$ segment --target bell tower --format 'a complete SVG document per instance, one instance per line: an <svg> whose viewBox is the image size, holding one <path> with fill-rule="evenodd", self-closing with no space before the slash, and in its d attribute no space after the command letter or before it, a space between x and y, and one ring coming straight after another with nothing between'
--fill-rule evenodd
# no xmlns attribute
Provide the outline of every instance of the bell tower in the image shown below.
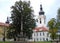
<svg viewBox="0 0 60 43"><path fill-rule="evenodd" d="M46 13L43 11L42 5L41 3L40 8L38 19L39 26L41 26L45 25L45 18L46 18L44 14Z"/></svg>

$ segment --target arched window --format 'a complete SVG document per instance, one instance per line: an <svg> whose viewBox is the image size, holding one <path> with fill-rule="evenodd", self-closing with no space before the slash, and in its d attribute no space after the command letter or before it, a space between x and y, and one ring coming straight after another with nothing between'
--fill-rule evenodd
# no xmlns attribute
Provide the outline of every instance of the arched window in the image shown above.
<svg viewBox="0 0 60 43"><path fill-rule="evenodd" d="M44 33L43 31L43 35L44 37Z"/></svg>
<svg viewBox="0 0 60 43"><path fill-rule="evenodd" d="M41 37L41 32L40 35Z"/></svg>
<svg viewBox="0 0 60 43"><path fill-rule="evenodd" d="M38 33L37 31L37 35L38 37Z"/></svg>
<svg viewBox="0 0 60 43"><path fill-rule="evenodd" d="M41 17L40 19L40 25L41 23Z"/></svg>

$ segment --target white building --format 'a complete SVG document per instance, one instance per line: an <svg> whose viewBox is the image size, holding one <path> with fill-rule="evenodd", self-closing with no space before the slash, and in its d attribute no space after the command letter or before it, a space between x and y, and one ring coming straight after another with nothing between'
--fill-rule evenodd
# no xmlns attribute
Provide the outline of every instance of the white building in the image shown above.
<svg viewBox="0 0 60 43"><path fill-rule="evenodd" d="M39 15L37 21L37 22L39 25L37 27L33 29L32 40L33 41L49 41L50 40L50 36L48 32L48 28L45 26L45 22L46 16L44 14L45 12L43 10L42 5L40 5L40 10Z"/></svg>

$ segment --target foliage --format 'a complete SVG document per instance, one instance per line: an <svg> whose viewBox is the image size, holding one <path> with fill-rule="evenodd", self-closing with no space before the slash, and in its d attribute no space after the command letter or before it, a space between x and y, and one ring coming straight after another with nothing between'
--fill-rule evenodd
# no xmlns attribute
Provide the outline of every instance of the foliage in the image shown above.
<svg viewBox="0 0 60 43"><path fill-rule="evenodd" d="M11 25L8 30L7 33L7 38L12 39L10 38L15 38L17 33L16 32L13 27L11 23L10 25Z"/></svg>
<svg viewBox="0 0 60 43"><path fill-rule="evenodd" d="M57 18L58 30L60 27L60 9L59 7L57 14Z"/></svg>
<svg viewBox="0 0 60 43"><path fill-rule="evenodd" d="M48 23L49 31L51 35L50 35L53 40L55 39L57 35L56 36L57 28L57 23L55 18L52 18Z"/></svg>
<svg viewBox="0 0 60 43"><path fill-rule="evenodd" d="M57 12L57 20L58 32L60 29L60 7ZM59 39L60 41L60 35L58 35Z"/></svg>
<svg viewBox="0 0 60 43"><path fill-rule="evenodd" d="M35 43L52 43L49 41L39 41L37 42L32 42Z"/></svg>
<svg viewBox="0 0 60 43"><path fill-rule="evenodd" d="M31 6L30 5L30 1L26 2L27 1L20 1L16 2L14 6L10 7L12 8L12 11L11 16L12 22L10 26L10 30L9 28L7 36L9 37L10 35L12 39L12 36L15 37L19 34L21 33L21 25L23 25L22 27L23 29L23 34L25 37L25 34L27 38L30 38L32 35L33 30L32 32L32 30L35 26L35 20L33 18L34 14L33 16L33 11ZM22 24L21 23L22 21ZM12 35L11 36L11 34L12 34Z"/></svg>

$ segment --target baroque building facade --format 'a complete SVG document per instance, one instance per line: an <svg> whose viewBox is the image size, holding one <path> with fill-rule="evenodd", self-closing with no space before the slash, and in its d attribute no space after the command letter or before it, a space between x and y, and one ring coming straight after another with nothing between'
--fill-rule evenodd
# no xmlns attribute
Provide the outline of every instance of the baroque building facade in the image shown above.
<svg viewBox="0 0 60 43"><path fill-rule="evenodd" d="M33 29L32 40L33 41L49 41L50 39L50 34L47 32L49 31L48 26L47 28L45 22L46 16L44 15L45 13L43 10L42 5L41 3L40 8L39 15L37 19L37 23L40 25L36 26L37 27Z"/></svg>

